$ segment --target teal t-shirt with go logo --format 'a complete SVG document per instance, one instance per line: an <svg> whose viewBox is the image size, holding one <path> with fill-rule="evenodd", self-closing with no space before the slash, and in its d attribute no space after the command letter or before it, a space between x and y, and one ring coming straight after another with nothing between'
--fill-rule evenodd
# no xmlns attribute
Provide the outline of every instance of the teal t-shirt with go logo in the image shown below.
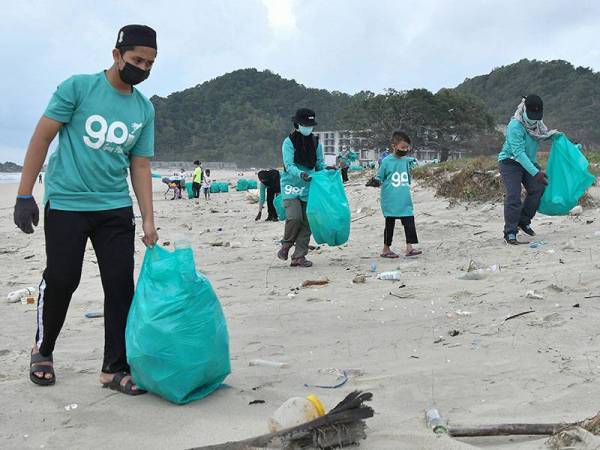
<svg viewBox="0 0 600 450"><path fill-rule="evenodd" d="M58 147L50 157L45 182L45 203L49 201L51 209L74 211L95 211L115 209L132 205L127 179L131 156L152 157L154 153L154 109L152 103L134 87L132 93L121 93L110 84L104 72L90 75L76 75L61 83L52 97L43 115L61 123Z"/></svg>
<svg viewBox="0 0 600 450"><path fill-rule="evenodd" d="M414 215L411 191L411 169L416 163L416 159L409 157L397 157L392 154L383 159L376 177L382 183L381 194L381 206L384 217L408 217Z"/></svg>
<svg viewBox="0 0 600 450"><path fill-rule="evenodd" d="M290 138L286 137L282 145L282 154L284 169L280 178L282 200L298 199L304 202L308 202L308 196L310 187L310 183L303 180L300 175L305 172L311 175L317 171L324 170L326 166L324 159L323 148L320 142L316 149L316 164L314 169L310 169L296 164L294 160L294 155L295 151L294 146Z"/></svg>

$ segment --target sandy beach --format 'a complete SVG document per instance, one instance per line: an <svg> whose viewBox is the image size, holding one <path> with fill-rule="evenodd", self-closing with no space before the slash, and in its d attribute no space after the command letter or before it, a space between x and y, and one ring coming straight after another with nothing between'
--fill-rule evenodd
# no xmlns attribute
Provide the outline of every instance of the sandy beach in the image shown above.
<svg viewBox="0 0 600 450"><path fill-rule="evenodd" d="M0 394L0 447L15 449L110 448L180 449L246 438L267 432L267 419L287 397L317 394L329 409L356 388L372 392L375 417L368 421L368 437L359 447L368 450L395 449L546 449L545 438L454 439L436 436L424 425L424 410L434 404L452 424L579 421L599 411L596 383L600 369L600 255L600 211L587 208L580 217L536 217L533 225L543 246L507 246L502 240L502 204L460 204L450 207L448 201L417 185L414 190L416 221L423 256L413 259L386 260L379 258L384 227L376 189L364 188L364 178L352 177L347 189L354 220L349 243L339 248L320 247L309 255L315 266L308 269L294 269L274 257L284 224L254 221L258 206L247 201L245 192L214 194L210 202L165 201L160 180L155 180L155 215L161 241L191 240L198 268L211 280L228 320L233 370L224 387L207 398L179 407L151 394L133 398L101 388L98 380L103 348L103 319L85 319L84 312L102 308L103 297L98 269L91 244L86 253L81 284L75 294L54 354L57 385L42 389L28 380L29 355L35 332L35 305L5 302L6 293L25 286L38 286L45 261L42 223L33 235L25 235L13 225L12 212L17 185L0 185ZM337 379L330 369L355 369L347 384L337 389L305 388L304 384L331 384ZM400 269L402 281L377 281L369 266L375 260L378 272ZM472 260L487 276L481 280L458 279ZM330 284L292 293L304 280L328 277ZM288 368L250 367L249 360L259 358L287 363ZM403 233L398 223L394 249L403 250ZM137 241L136 270L140 268L145 247ZM210 246L218 241L242 243L240 248ZM212 179L235 181L236 174L216 173ZM365 284L351 283L358 273L368 277ZM531 309L535 312L505 321L507 317ZM34 195L41 201L43 188L36 183ZM528 290L544 298L527 299ZM264 404L249 405L253 400L265 400Z"/></svg>

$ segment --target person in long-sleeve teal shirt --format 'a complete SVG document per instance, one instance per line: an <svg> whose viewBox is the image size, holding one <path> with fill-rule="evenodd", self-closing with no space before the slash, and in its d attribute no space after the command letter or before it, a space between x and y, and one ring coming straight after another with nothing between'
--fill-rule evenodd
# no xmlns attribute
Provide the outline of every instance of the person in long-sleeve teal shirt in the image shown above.
<svg viewBox="0 0 600 450"><path fill-rule="evenodd" d="M281 175L281 193L287 217L282 245L277 255L282 260L287 260L291 247L295 245L295 250L291 258L291 267L312 267L312 262L306 259L311 235L310 226L306 214L306 209L312 174L325 168L322 145L318 142L318 138L312 134L312 130L317 124L315 120L315 112L309 109L301 108L296 113L292 119L294 130L282 143L282 154L284 169Z"/></svg>
<svg viewBox="0 0 600 450"><path fill-rule="evenodd" d="M259 186L259 198L258 207L259 211L255 220L257 221L261 219L262 215L262 210L266 199L267 204L268 214L267 221L278 221L277 211L274 205L274 200L276 196L280 194L280 179L281 175L279 171L275 169L271 169L269 170L262 170L258 172Z"/></svg>
<svg viewBox="0 0 600 450"><path fill-rule="evenodd" d="M526 132L525 128L521 122L514 118L512 118L506 128L506 138L501 151L498 156L498 161L503 161L509 159L518 162L531 176L536 176L540 170L536 165L537 157L537 153L540 144L538 140Z"/></svg>
<svg viewBox="0 0 600 450"><path fill-rule="evenodd" d="M531 236L536 236L531 226L531 222L536 213L547 182L546 175L537 163L536 158L540 140L551 138L557 131L548 131L542 120L543 114L543 101L538 95L529 95L522 101L506 129L506 135L504 144L498 156L499 168L506 191L504 203L504 238L508 244L518 244L517 235L519 229ZM521 185L525 188L527 195L522 205L521 201Z"/></svg>

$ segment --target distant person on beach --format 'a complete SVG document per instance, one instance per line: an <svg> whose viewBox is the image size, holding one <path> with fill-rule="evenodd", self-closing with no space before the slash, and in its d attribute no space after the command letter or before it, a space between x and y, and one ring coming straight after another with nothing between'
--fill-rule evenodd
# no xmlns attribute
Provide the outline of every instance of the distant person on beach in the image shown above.
<svg viewBox="0 0 600 450"><path fill-rule="evenodd" d="M280 183L280 174L278 170L274 169L262 170L258 172L259 185L259 193L258 214L255 219L256 221L261 220L264 203L266 198L268 214L266 221L278 221L277 213L274 204L275 197L280 194L281 190Z"/></svg>
<svg viewBox="0 0 600 450"><path fill-rule="evenodd" d="M211 177L211 173L210 169L206 169L202 180L202 187L204 194L205 200L210 200L210 190L212 183Z"/></svg>
<svg viewBox="0 0 600 450"><path fill-rule="evenodd" d="M39 184L42 184L43 182L42 174L40 172L39 176L38 181L39 179Z"/></svg>
<svg viewBox="0 0 600 450"><path fill-rule="evenodd" d="M350 155L350 150L344 146L341 151L337 158L337 165L339 169L340 167L343 183L345 183L348 181L348 172L350 164L350 160L349 153Z"/></svg>
<svg viewBox="0 0 600 450"><path fill-rule="evenodd" d="M195 167L192 177L192 186L193 198L196 199L196 204L199 204L200 191L202 183L203 175L203 171L201 163L198 159L193 163Z"/></svg>
<svg viewBox="0 0 600 450"><path fill-rule="evenodd" d="M418 243L418 239L415 224L411 191L411 170L416 164L416 159L408 156L411 142L410 137L402 131L395 131L392 135L390 147L393 152L381 161L377 176L368 181L367 186L381 187L381 206L385 221L383 250L380 256L384 258L396 258L400 256L391 250L396 220L400 220L404 228L406 244L405 257L414 257L423 253L412 246Z"/></svg>
<svg viewBox="0 0 600 450"><path fill-rule="evenodd" d="M282 152L284 168L281 178L281 192L287 218L281 247L277 255L279 259L286 261L291 247L295 246L295 250L291 258L291 267L310 267L314 264L305 257L308 253L311 234L310 226L306 214L306 209L310 187L311 175L324 169L337 169L334 167L325 165L322 145L312 131L317 124L314 111L306 108L302 108L297 110L292 119L294 129L282 143Z"/></svg>
<svg viewBox="0 0 600 450"><path fill-rule="evenodd" d="M388 149L385 149L380 155L378 159L378 166L380 167L382 162L386 157L390 155L390 153Z"/></svg>
<svg viewBox="0 0 600 450"><path fill-rule="evenodd" d="M174 172L172 177L170 177L172 184L174 188L174 194L172 200L178 199L182 199L182 191L184 186L184 182L182 176L181 178L180 172Z"/></svg>
<svg viewBox="0 0 600 450"><path fill-rule="evenodd" d="M536 235L531 226L531 222L536 213L548 181L545 173L537 163L536 158L540 140L548 139L557 134L557 130L549 130L543 122L543 101L539 96L532 94L524 98L518 106L506 129L506 138L498 157L499 170L505 187L504 210L504 238L507 243L513 245L518 244L517 235L519 229L531 237ZM525 188L527 194L523 204L521 200L521 185Z"/></svg>
<svg viewBox="0 0 600 450"><path fill-rule="evenodd" d="M148 78L157 53L156 32L148 26L129 25L120 29L112 55L114 63L109 69L90 75L75 75L60 84L51 99L31 139L26 156L14 212L14 222L24 233L34 233L33 225L38 226L39 209L32 195L33 186L47 155L49 145L60 130L58 146L50 158L46 175L46 189L44 203L44 226L47 262L40 285L37 309L37 332L32 350L29 375L32 382L44 386L55 384L56 377L53 365L53 351L66 316L70 300L80 281L85 250L89 239L94 247L104 292L105 342L100 382L104 386L129 395L144 394L132 381L125 348L125 327L134 291L134 258L135 220L127 179L128 170L142 217L143 241L146 246L154 246L158 239L154 222L150 160L154 152L154 109L151 102L133 87Z"/></svg>

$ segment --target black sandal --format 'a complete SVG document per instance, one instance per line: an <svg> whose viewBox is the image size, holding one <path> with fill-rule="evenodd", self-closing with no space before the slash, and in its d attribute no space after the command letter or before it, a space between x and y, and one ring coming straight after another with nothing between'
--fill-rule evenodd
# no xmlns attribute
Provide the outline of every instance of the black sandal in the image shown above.
<svg viewBox="0 0 600 450"><path fill-rule="evenodd" d="M130 374L124 371L114 373L113 379L108 383L103 383L103 388L109 388L113 390L118 391L127 395L135 396L138 395L145 394L147 391L140 389L133 390L132 388L134 384L131 378L124 384L126 385L122 385L121 382L126 376L130 376Z"/></svg>
<svg viewBox="0 0 600 450"><path fill-rule="evenodd" d="M46 364L37 364L44 362L53 362L53 358L52 355L44 356L39 352L34 354L32 349L30 364L30 380L35 384L42 386L47 386L54 385L56 380L55 374L53 366ZM41 378L35 375L35 372L43 372L45 376L41 377ZM46 374L50 374L53 376L50 379L46 378Z"/></svg>

